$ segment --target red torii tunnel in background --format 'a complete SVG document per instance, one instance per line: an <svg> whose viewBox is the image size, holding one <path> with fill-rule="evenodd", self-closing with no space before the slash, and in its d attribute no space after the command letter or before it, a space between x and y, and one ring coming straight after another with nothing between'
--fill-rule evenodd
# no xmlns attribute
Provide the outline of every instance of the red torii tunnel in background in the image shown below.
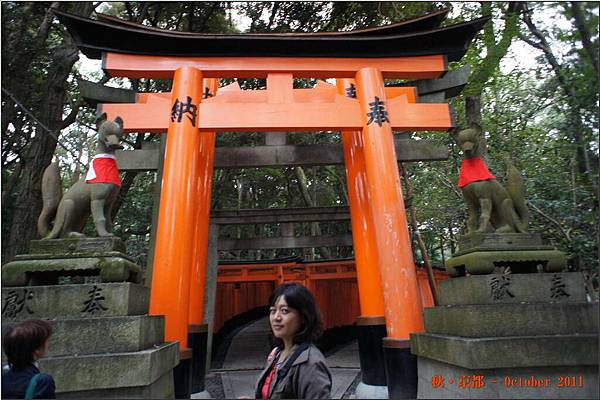
<svg viewBox="0 0 600 400"><path fill-rule="evenodd" d="M322 315L325 329L343 326L352 325L361 314L357 284L356 261L351 259L314 262L303 262L293 261L239 263L233 262L218 265L215 314L213 330L216 333L232 318L261 306L266 306L266 300L277 285L286 282L298 282L309 288L314 295ZM417 280L419 285L421 300L424 307L433 307L434 303L425 270L417 267ZM434 270L436 285L441 280L448 279L444 271Z"/></svg>
<svg viewBox="0 0 600 400"><path fill-rule="evenodd" d="M385 324L387 337L383 342L391 361L386 358L389 390L392 397L414 397L412 384L416 395L416 362L410 358L409 334L423 330L422 301L412 255L392 131L447 130L454 126L448 104L418 104L414 88L385 88L384 79L435 79L446 73L448 61L458 61L488 18L438 28L447 11L440 12L398 24L352 32L305 34L220 35L168 32L103 16L97 21L57 12L81 50L89 57L102 58L104 70L112 76L135 78L173 78L172 92L140 95L136 104L105 104L100 107L111 118L122 116L126 132L167 132L167 137L151 290L150 314L165 316L166 340L178 340L183 354L188 340L188 329L204 322L203 298L215 133L229 131L342 131L361 313L358 324ZM243 91L235 84L217 90L217 78L266 78L267 90ZM337 87L322 82L313 89L293 89L293 78L337 78Z"/></svg>

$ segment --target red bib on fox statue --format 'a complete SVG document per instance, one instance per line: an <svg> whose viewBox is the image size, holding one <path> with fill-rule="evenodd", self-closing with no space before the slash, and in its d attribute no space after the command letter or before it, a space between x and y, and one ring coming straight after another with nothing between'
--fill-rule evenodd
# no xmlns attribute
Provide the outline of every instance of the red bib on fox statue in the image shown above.
<svg viewBox="0 0 600 400"><path fill-rule="evenodd" d="M112 183L120 187L122 184L119 174L116 158L115 155L103 153L93 157L90 167L86 176L86 183Z"/></svg>
<svg viewBox="0 0 600 400"><path fill-rule="evenodd" d="M478 157L473 157L462 160L461 167L459 178L458 181L458 186L461 188L473 182L478 181L483 181L497 178L492 174L491 174L486 165L485 162Z"/></svg>

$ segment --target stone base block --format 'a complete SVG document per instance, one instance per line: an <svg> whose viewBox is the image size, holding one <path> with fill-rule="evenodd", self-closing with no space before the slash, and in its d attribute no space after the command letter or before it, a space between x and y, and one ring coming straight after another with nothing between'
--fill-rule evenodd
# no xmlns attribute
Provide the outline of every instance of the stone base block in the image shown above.
<svg viewBox="0 0 600 400"><path fill-rule="evenodd" d="M207 391L205 390L201 392L194 393L189 397L192 399L212 399L211 394Z"/></svg>
<svg viewBox="0 0 600 400"><path fill-rule="evenodd" d="M109 352L133 352L143 350L164 342L164 316L132 316L97 318L61 320L50 320L53 331L47 356L63 356L75 354L79 355L108 353Z"/></svg>
<svg viewBox="0 0 600 400"><path fill-rule="evenodd" d="M56 383L56 392L60 393L143 387L149 386L171 371L179 362L179 351L177 342L158 345L146 350L135 352L105 354L83 355L44 358L40 360L40 369L53 376Z"/></svg>
<svg viewBox="0 0 600 400"><path fill-rule="evenodd" d="M34 286L10 288L2 288L2 316L3 322L19 321L32 318L51 319L91 318L98 317L133 315L142 315L148 312L150 289L142 285L129 283L100 283L98 284L56 285L50 286Z"/></svg>
<svg viewBox="0 0 600 400"><path fill-rule="evenodd" d="M34 240L30 241L30 254L35 255L49 256L54 255L96 255L108 252L118 252L125 253L126 249L122 240L118 237L78 237L58 239L42 240Z"/></svg>
<svg viewBox="0 0 600 400"><path fill-rule="evenodd" d="M513 336L516 332L521 336L548 335L562 335L575 333L582 334L593 334L599 331L598 302L578 302L576 303L535 303L441 306L424 309L424 315L425 331L428 333L467 337L490 337Z"/></svg>
<svg viewBox="0 0 600 400"><path fill-rule="evenodd" d="M60 258L49 258L20 256L13 261L2 266L2 286L9 286L46 285L58 284L60 276L98 276L102 282L128 282L140 283L142 279L141 267L119 253L113 254L105 254L94 257Z"/></svg>
<svg viewBox="0 0 600 400"><path fill-rule="evenodd" d="M146 399L174 399L173 378L173 373L170 371L160 377L153 383L148 386L128 387L105 389L68 392L57 393L57 399Z"/></svg>
<svg viewBox="0 0 600 400"><path fill-rule="evenodd" d="M355 392L355 399L388 399L388 390L387 386L382 386L370 385L363 383L365 382L360 382L357 386Z"/></svg>
<svg viewBox="0 0 600 400"><path fill-rule="evenodd" d="M411 334L411 352L420 357L425 357L461 367L471 369L507 368L526 367L564 366L598 365L598 334L570 335L526 336L496 337L484 338L467 338L426 333Z"/></svg>
<svg viewBox="0 0 600 400"><path fill-rule="evenodd" d="M439 282L440 290L440 305L492 304L506 303L537 302L586 302L584 279L582 273L564 273L508 274L510 275L495 274L463 277L444 280Z"/></svg>
<svg viewBox="0 0 600 400"><path fill-rule="evenodd" d="M552 249L552 247L543 245L542 239L540 233L471 233L473 234L464 235L460 237L458 245L459 249L456 256L468 253L474 251L517 250L544 249Z"/></svg>
<svg viewBox="0 0 600 400"><path fill-rule="evenodd" d="M465 271L471 274L479 275L482 274L491 274L496 267L511 267L512 272L537 272L537 267L542 266L543 270L547 272L559 272L564 270L567 266L566 254L560 251L552 249L534 249L530 250L519 250L499 251L495 250L481 251L475 251L465 254L453 257L446 261L446 270L447 274L453 277L465 275Z"/></svg>
<svg viewBox="0 0 600 400"><path fill-rule="evenodd" d="M570 399L598 399L599 393L598 366L559 366L512 368L478 369L468 369L423 357L418 357L418 399Z"/></svg>

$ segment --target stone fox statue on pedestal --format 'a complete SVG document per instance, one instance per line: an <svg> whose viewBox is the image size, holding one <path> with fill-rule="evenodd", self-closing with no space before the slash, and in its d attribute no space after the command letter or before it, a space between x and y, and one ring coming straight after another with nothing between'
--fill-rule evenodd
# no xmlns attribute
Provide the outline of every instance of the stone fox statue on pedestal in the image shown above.
<svg viewBox="0 0 600 400"><path fill-rule="evenodd" d="M529 220L529 212L525 204L524 189L523 181L519 173L511 163L508 167L506 190L489 171L484 162L480 157L480 141L482 132L480 127L476 126L458 132L457 142L464 155L458 185L461 189L468 208L469 217L468 222L468 233L526 233Z"/></svg>
<svg viewBox="0 0 600 400"><path fill-rule="evenodd" d="M78 236L84 236L82 232L86 221L91 212L98 236L112 236L111 208L120 190L121 182L114 152L122 147L119 143L123 135L123 121L119 116L113 121L108 121L105 112L96 121L98 132L98 141L96 154L93 158L86 177L76 182L62 197L62 185L58 165L54 163L47 167L42 178L42 186L43 208L38 220L38 232L45 239L51 239ZM51 223L54 219L53 225L51 230Z"/></svg>

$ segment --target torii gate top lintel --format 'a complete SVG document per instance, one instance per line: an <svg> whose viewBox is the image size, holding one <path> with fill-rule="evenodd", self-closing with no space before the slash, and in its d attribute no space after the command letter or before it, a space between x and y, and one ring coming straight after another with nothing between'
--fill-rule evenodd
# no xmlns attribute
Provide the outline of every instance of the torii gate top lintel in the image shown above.
<svg viewBox="0 0 600 400"><path fill-rule="evenodd" d="M404 58L420 60L424 56L443 56L446 61L458 61L464 55L471 41L490 17L486 17L443 27L438 27L448 10L443 10L396 24L347 32L227 34L185 33L153 28L101 15L99 20L94 20L61 11L53 10L65 26L82 52L91 58L101 58L104 52L109 54L103 57L106 68L112 73L118 73L119 68L110 65L112 53L125 54L130 61L133 56L139 63L137 69L129 68L130 73L140 73L144 68L159 75L143 77L165 77L172 76L174 69L161 64L166 60L155 56L175 58L179 61L196 63L198 69L205 71L205 77L230 77L237 71L252 75L240 77L256 77L257 72L268 70L265 66L274 63L279 72L294 71L302 75L296 77L328 77L351 78L349 68L358 71L356 61L364 68L365 63L382 63ZM377 65L369 65L382 70L385 77L399 77L391 75L397 67L381 68ZM219 69L226 75L211 76L211 72ZM258 65L261 61L254 61L257 65L247 63L253 58L262 60L262 69ZM354 63L344 63L342 59L354 59ZM319 75L305 76L311 70ZM413 74L405 79L422 78ZM205 64L205 68L201 68L198 63ZM133 78L139 76L126 75Z"/></svg>
<svg viewBox="0 0 600 400"><path fill-rule="evenodd" d="M204 78L265 78L271 73L290 73L295 78L354 78L357 71L365 67L378 68L385 79L428 79L439 78L448 68L448 57L443 54L420 56L408 56L389 58L368 58L364 57L346 58L325 57L321 58L291 57L207 57L134 55L111 52L102 52L102 67L110 76L136 78L157 78L172 79L175 69L187 66L202 70Z"/></svg>

